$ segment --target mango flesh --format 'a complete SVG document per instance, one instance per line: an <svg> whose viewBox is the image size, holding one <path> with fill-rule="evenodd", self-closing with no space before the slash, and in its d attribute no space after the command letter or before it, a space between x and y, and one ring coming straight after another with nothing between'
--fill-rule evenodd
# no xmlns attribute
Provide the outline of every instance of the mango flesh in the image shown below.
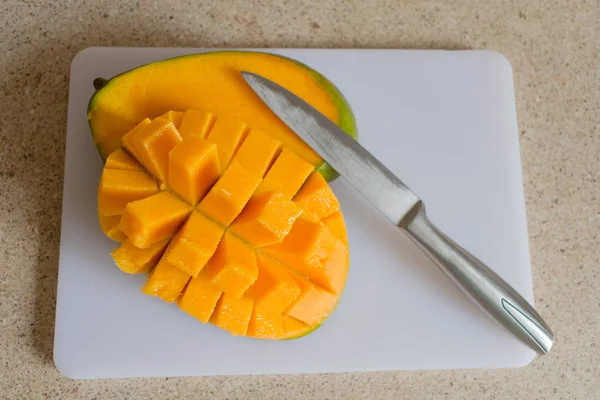
<svg viewBox="0 0 600 400"><path fill-rule="evenodd" d="M99 219L104 234L121 244L112 254L115 263L124 272L130 274L150 273L142 292L169 302L177 302L180 309L204 323L211 323L235 335L266 339L291 339L310 333L325 321L339 301L348 271L348 248L344 222L338 201L325 180L310 163L272 137L230 117L194 110L182 112L168 112L152 120L144 119L123 136L123 147L111 153L104 168L98 191Z"/></svg>
<svg viewBox="0 0 600 400"><path fill-rule="evenodd" d="M92 97L88 109L88 118L95 142L104 159L121 146L121 138L145 118L153 119L159 116L181 130L181 135L193 134L201 137L214 121L204 112L186 118L181 112L187 110L210 110L217 115L235 117L236 121L251 123L252 127L268 134L312 164L329 181L337 175L319 156L302 141L261 102L241 77L240 71L254 72L278 83L301 97L337 124L351 136L356 137L356 126L351 108L344 97L334 85L319 73L301 63L278 55L256 52L223 51L179 57L143 66L114 77ZM229 147L222 148L221 162L226 161L235 151L235 142ZM245 132L238 132L238 136L244 136Z"/></svg>

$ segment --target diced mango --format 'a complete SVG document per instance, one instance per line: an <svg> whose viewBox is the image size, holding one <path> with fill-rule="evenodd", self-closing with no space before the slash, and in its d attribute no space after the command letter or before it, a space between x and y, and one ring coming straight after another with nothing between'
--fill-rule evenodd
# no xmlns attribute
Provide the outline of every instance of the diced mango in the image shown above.
<svg viewBox="0 0 600 400"><path fill-rule="evenodd" d="M230 229L231 231L256 247L262 247L273 244L280 243L290 231L294 223L302 211L296 204L278 192L267 192L252 197L240 215L233 223Z"/></svg>
<svg viewBox="0 0 600 400"><path fill-rule="evenodd" d="M245 296L238 299L234 299L233 296L223 293L220 298L210 319L210 322L219 327L230 332L233 336L241 335L245 335L247 331L253 308L253 301L249 298Z"/></svg>
<svg viewBox="0 0 600 400"><path fill-rule="evenodd" d="M246 295L254 300L257 311L264 316L273 316L281 313L300 295L300 288L285 268L276 261L258 252L257 259L259 270L258 278L254 284L247 290Z"/></svg>
<svg viewBox="0 0 600 400"><path fill-rule="evenodd" d="M244 140L249 130L246 124L240 121L231 119L220 118L216 120L208 135L207 140L216 145L218 150L221 168L226 168Z"/></svg>
<svg viewBox="0 0 600 400"><path fill-rule="evenodd" d="M255 193L259 194L270 191L277 191L282 193L287 197L291 199L296 194L310 174L315 170L313 166L298 155L289 149L284 148L279 155L265 176L263 181Z"/></svg>
<svg viewBox="0 0 600 400"><path fill-rule="evenodd" d="M263 177L271 165L281 149L281 143L270 136L258 130L252 129L233 158L233 160L238 162L242 165L256 174Z"/></svg>
<svg viewBox="0 0 600 400"><path fill-rule="evenodd" d="M139 161L139 157L135 150L134 142L134 138L141 130L152 122L149 118L146 118L140 122L133 128L125 134L122 138L122 143L123 147Z"/></svg>
<svg viewBox="0 0 600 400"><path fill-rule="evenodd" d="M227 231L223 237L214 255L208 263L207 270L208 276L214 285L218 287L224 292L236 299L240 298L253 283L257 280L259 272L254 251L245 243Z"/></svg>
<svg viewBox="0 0 600 400"><path fill-rule="evenodd" d="M105 169L131 170L143 170L142 164L140 164L130 155L124 149L120 148L111 154L107 159L105 165Z"/></svg>
<svg viewBox="0 0 600 400"><path fill-rule="evenodd" d="M119 228L123 231L134 246L141 248L146 248L154 243L168 238L174 235L177 230L191 212L191 207L168 192L163 191L144 199L128 203L122 217Z"/></svg>
<svg viewBox="0 0 600 400"><path fill-rule="evenodd" d="M313 281L331 291L335 291L337 277L329 275L335 272L326 270L323 263L330 255L333 250L335 244L338 239L331 233L327 227L306 220L301 217L297 219L289 234L282 243L265 247L264 251L281 261L299 273L308 277ZM335 267L339 270L339 265Z"/></svg>
<svg viewBox="0 0 600 400"><path fill-rule="evenodd" d="M305 324L292 317L286 315L283 318L283 323L284 333L283 338L294 338L308 333L311 328Z"/></svg>
<svg viewBox="0 0 600 400"><path fill-rule="evenodd" d="M217 180L219 177L221 170L216 146L201 138L195 137L188 137L175 147L169 154L168 181L169 187L184 200L192 205L196 205Z"/></svg>
<svg viewBox="0 0 600 400"><path fill-rule="evenodd" d="M156 118L160 118L165 119L173 123L176 129L180 129L179 128L182 122L182 120L184 116L184 112L178 111L169 111Z"/></svg>
<svg viewBox="0 0 600 400"><path fill-rule="evenodd" d="M169 158L168 153L183 140L172 122L162 118L156 118L148 124L144 125L138 129L136 128L123 137L123 144L126 149L135 156L148 171L161 182L166 182L167 176Z"/></svg>
<svg viewBox="0 0 600 400"><path fill-rule="evenodd" d="M192 278L187 285L182 295L178 301L178 305L183 311L205 323L209 321L211 316L222 293L220 289L213 285L208 278L206 273L203 271L197 276Z"/></svg>
<svg viewBox="0 0 600 400"><path fill-rule="evenodd" d="M261 178L236 162L234 162L228 167L220 178L200 203L197 208L206 215L224 226L229 226L234 219L238 216L260 183Z"/></svg>
<svg viewBox="0 0 600 400"><path fill-rule="evenodd" d="M169 242L168 240L163 240L152 245L145 249L138 248L127 242L121 244L121 246L113 251L111 255L117 266L124 272L130 274L147 273L155 266L162 256Z"/></svg>
<svg viewBox="0 0 600 400"><path fill-rule="evenodd" d="M327 226L332 233L333 234L344 243L347 244L347 233L346 226L344 220L343 214L339 211L326 218L325 218L320 222L324 225Z"/></svg>
<svg viewBox="0 0 600 400"><path fill-rule="evenodd" d="M305 323L310 326L315 326L320 324L327 318L337 302L339 297L310 282L306 279L295 274L291 274L294 279L300 288L300 294L296 300L285 310L285 314Z"/></svg>
<svg viewBox="0 0 600 400"><path fill-rule="evenodd" d="M128 239L123 232L118 229L121 217L120 215L109 216L105 216L99 213L99 220L102 230L106 236L113 240L117 242L122 242Z"/></svg>
<svg viewBox="0 0 600 400"><path fill-rule="evenodd" d="M340 204L330 187L321 174L317 172L313 172L306 181L295 196L293 200L303 211L303 216L311 215L317 222L341 210L340 209Z"/></svg>
<svg viewBox="0 0 600 400"><path fill-rule="evenodd" d="M119 215L123 213L128 203L150 196L158 192L158 187L155 181L143 171L121 170L104 169L100 180L98 192L98 209L100 214L107 216Z"/></svg>
<svg viewBox="0 0 600 400"><path fill-rule="evenodd" d="M246 335L251 337L255 337L263 339L274 339L282 337L284 334L284 330L283 315L267 316L262 315L255 307L251 317Z"/></svg>
<svg viewBox="0 0 600 400"><path fill-rule="evenodd" d="M180 134L184 139L190 137L205 138L212 127L214 122L214 115L209 112L193 110L188 110L184 113L179 130Z"/></svg>
<svg viewBox="0 0 600 400"><path fill-rule="evenodd" d="M329 283L328 289L332 290L335 294L340 294L344 288L348 272L349 258L348 245L339 239L337 239L330 254L324 262L322 262L322 274ZM345 266L345 268L341 268L340 266Z"/></svg>
<svg viewBox="0 0 600 400"><path fill-rule="evenodd" d="M180 269L168 263L163 256L150 275L146 284L142 290L146 294L158 297L168 302L174 302L180 295L191 276Z"/></svg>
<svg viewBox="0 0 600 400"><path fill-rule="evenodd" d="M171 246L165 256L169 263L181 269L185 272L193 276L197 276L199 272L203 269L215 252L224 232L223 228L197 211L193 211L188 219L172 240Z"/></svg>

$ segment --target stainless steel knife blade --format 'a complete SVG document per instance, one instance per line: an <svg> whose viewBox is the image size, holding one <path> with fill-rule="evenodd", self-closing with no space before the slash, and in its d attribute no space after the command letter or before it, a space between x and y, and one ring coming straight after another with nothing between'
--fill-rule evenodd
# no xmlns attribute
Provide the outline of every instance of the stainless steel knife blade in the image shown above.
<svg viewBox="0 0 600 400"><path fill-rule="evenodd" d="M401 226L406 219L420 204L420 199L395 175L356 141L325 116L297 96L282 87L271 81L249 72L241 72L244 78L257 94L283 122L321 156L373 205L385 215L394 224Z"/></svg>
<svg viewBox="0 0 600 400"><path fill-rule="evenodd" d="M495 272L436 228L426 216L423 203L406 185L357 142L321 113L303 100L278 84L253 73L242 72L243 77L260 98L283 122L347 180L360 193L387 217L392 222L405 230L411 240L416 243L455 284L489 316L508 330L517 338L540 354L546 354L553 345L554 337L550 329L530 304Z"/></svg>

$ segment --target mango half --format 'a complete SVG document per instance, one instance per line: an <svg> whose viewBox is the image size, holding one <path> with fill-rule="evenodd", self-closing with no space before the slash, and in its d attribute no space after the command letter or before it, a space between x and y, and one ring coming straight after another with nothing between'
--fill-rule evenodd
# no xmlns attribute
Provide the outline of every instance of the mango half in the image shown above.
<svg viewBox="0 0 600 400"><path fill-rule="evenodd" d="M210 110L218 115L244 121L272 136L311 164L329 181L337 176L334 170L328 165L269 110L243 80L240 74L242 70L257 73L282 85L309 103L338 125L351 136L356 138L357 132L353 113L342 93L328 80L316 71L303 64L289 58L260 52L224 51L189 55L145 65L114 77L108 81L98 81L100 89L91 98L88 109L88 118L95 144L104 159L121 146L121 137L145 118L154 118L170 110L180 111L191 110Z"/></svg>
<svg viewBox="0 0 600 400"><path fill-rule="evenodd" d="M279 140L282 134L268 134L235 118L198 110L170 111L154 119L146 118L122 136L120 147L111 152L106 161L98 188L98 210L101 228L107 236L121 245L111 253L116 265L127 274L150 273L142 292L169 302L177 302L180 309L204 323L209 322L233 334L263 339L289 339L303 336L320 326L332 312L340 299L348 275L349 256L344 219L337 199L326 181L310 162Z"/></svg>

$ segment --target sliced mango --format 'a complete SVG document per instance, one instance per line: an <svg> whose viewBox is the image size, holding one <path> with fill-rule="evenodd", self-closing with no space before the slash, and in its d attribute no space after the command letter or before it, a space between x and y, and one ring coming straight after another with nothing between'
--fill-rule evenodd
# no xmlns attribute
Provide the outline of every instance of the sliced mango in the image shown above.
<svg viewBox="0 0 600 400"><path fill-rule="evenodd" d="M189 137L176 146L169 154L168 175L168 183L171 189L189 204L196 205L218 179L220 175L221 169L216 146L201 138L195 137Z"/></svg>
<svg viewBox="0 0 600 400"><path fill-rule="evenodd" d="M120 243L128 239L126 236L118 227L121 217L120 215L109 216L105 216L99 213L99 220L102 230L108 238Z"/></svg>
<svg viewBox="0 0 600 400"><path fill-rule="evenodd" d="M348 254L345 225L337 200L329 187L307 162L288 149L281 150L279 141L258 130L252 130L241 122L199 111L169 112L153 120L144 120L123 137L123 148L112 153L106 163L98 189L99 217L101 228L107 236L122 243L112 254L114 261L127 274L151 273L142 291L170 302L177 301L180 309L203 322L209 322L236 335L243 335L263 339L286 339L300 337L317 328L331 313L340 297L347 276ZM180 123L182 136L174 126Z"/></svg>
<svg viewBox="0 0 600 400"><path fill-rule="evenodd" d="M214 123L214 115L209 112L193 110L188 110L184 113L179 130L180 134L184 139L188 137L205 138L212 127Z"/></svg>
<svg viewBox="0 0 600 400"><path fill-rule="evenodd" d="M128 152L121 148L112 153L107 159L105 165L105 169L131 170L143 170L143 166L134 159Z"/></svg>
<svg viewBox="0 0 600 400"><path fill-rule="evenodd" d="M141 291L149 295L158 297L170 303L175 301L181 293L189 280L191 276L177 267L170 264L163 257L152 271L146 284Z"/></svg>
<svg viewBox="0 0 600 400"><path fill-rule="evenodd" d="M314 329L300 321L288 315L283 315L283 325L284 333L282 339L289 339L299 337L304 335L312 331Z"/></svg>
<svg viewBox="0 0 600 400"><path fill-rule="evenodd" d="M152 196L132 202L127 205L122 217L119 227L127 236L133 245L140 248L145 248L157 242L173 236L180 226L186 219L191 212L191 207L168 192L162 191Z"/></svg>
<svg viewBox="0 0 600 400"><path fill-rule="evenodd" d="M342 213L339 211L326 218L325 218L320 222L324 225L327 226L332 233L333 234L344 243L347 244L347 232L345 223L344 218Z"/></svg>
<svg viewBox="0 0 600 400"><path fill-rule="evenodd" d="M312 283L306 279L293 273L292 276L300 288L300 295L294 301L285 311L286 315L290 316L312 327L319 325L328 317L338 300L337 296Z"/></svg>
<svg viewBox="0 0 600 400"><path fill-rule="evenodd" d="M160 259L169 242L168 240L163 240L152 245L144 249L138 248L127 242L121 244L121 246L112 252L112 256L116 264L120 269L122 271L129 274L147 273L153 268Z"/></svg>
<svg viewBox="0 0 600 400"><path fill-rule="evenodd" d="M323 177L317 172L313 172L295 196L294 201L303 211L303 216L310 216L311 220L319 221L332 215L340 210L340 204L330 187Z"/></svg>
<svg viewBox="0 0 600 400"><path fill-rule="evenodd" d="M211 317L210 322L219 327L230 332L233 335L246 335L253 308L253 303L251 299L244 296L236 300L234 297L224 293L220 298Z"/></svg>
<svg viewBox="0 0 600 400"><path fill-rule="evenodd" d="M222 118L216 120L208 135L207 139L210 143L214 143L218 149L220 163L223 168L226 168L229 164L234 155L239 148L248 133L248 128L246 124L240 121L236 120Z"/></svg>
<svg viewBox="0 0 600 400"><path fill-rule="evenodd" d="M239 299L253 283L257 280L259 272L254 251L237 237L228 232L224 236L219 245L216 252L210 261L207 267L207 274L213 284L235 299Z"/></svg>
<svg viewBox="0 0 600 400"><path fill-rule="evenodd" d="M281 143L268 135L258 130L251 130L236 154L233 159L257 175L263 177L272 164L275 158L281 150Z"/></svg>
<svg viewBox="0 0 600 400"><path fill-rule="evenodd" d="M268 316L262 315L255 307L251 317L246 335L251 337L255 337L265 339L274 339L282 337L284 334L284 321L283 323L284 316L280 314L273 316Z"/></svg>
<svg viewBox="0 0 600 400"><path fill-rule="evenodd" d="M107 216L113 216L123 214L128 203L145 198L158 192L159 189L155 181L143 171L103 169L98 191L98 209L100 214Z"/></svg>
<svg viewBox="0 0 600 400"><path fill-rule="evenodd" d="M300 295L300 288L285 268L274 260L258 252L257 259L259 269L258 280L247 290L246 295L254 300L256 309L264 316L273 316L281 313Z"/></svg>
<svg viewBox="0 0 600 400"><path fill-rule="evenodd" d="M337 286L339 286L339 278L334 271L330 271L325 268L324 261L329 257L332 252L337 239L329 230L328 228L317 223L311 222L302 218L298 218L291 230L282 243L265 247L264 251L286 264L302 275L309 277L313 281L331 291L335 291Z"/></svg>
<svg viewBox="0 0 600 400"><path fill-rule="evenodd" d="M191 215L172 240L170 248L165 257L169 263L178 267L190 275L195 276L203 269L215 252L224 232L223 228L197 211L193 211Z"/></svg>
<svg viewBox="0 0 600 400"><path fill-rule="evenodd" d="M238 216L260 183L262 178L253 173L238 163L232 163L196 208L223 226L229 226L234 219Z"/></svg>
<svg viewBox="0 0 600 400"><path fill-rule="evenodd" d="M290 149L284 148L279 155L272 166L267 173L263 181L255 193L259 194L270 191L276 191L281 193L291 199L297 192L314 169L313 165L306 161Z"/></svg>
<svg viewBox="0 0 600 400"><path fill-rule="evenodd" d="M168 155L170 151L182 141L182 139L172 122L162 118L156 118L148 124L135 128L124 136L123 141L124 147L139 160L142 165L155 177L161 182L166 182L167 176L169 158Z"/></svg>
<svg viewBox="0 0 600 400"><path fill-rule="evenodd" d="M175 127L175 128L179 129L184 115L184 112L176 111L171 110L163 114L156 118L162 118L172 122Z"/></svg>
<svg viewBox="0 0 600 400"><path fill-rule="evenodd" d="M230 230L237 235L257 247L263 247L281 242L290 231L294 223L302 212L295 204L282 194L278 192L268 192L255 196L249 201L244 210L231 226Z"/></svg>
<svg viewBox="0 0 600 400"><path fill-rule="evenodd" d="M218 301L222 294L221 290L212 284L204 270L198 276L191 278L178 302L179 307L185 312L204 323L208 322L215 308Z"/></svg>

